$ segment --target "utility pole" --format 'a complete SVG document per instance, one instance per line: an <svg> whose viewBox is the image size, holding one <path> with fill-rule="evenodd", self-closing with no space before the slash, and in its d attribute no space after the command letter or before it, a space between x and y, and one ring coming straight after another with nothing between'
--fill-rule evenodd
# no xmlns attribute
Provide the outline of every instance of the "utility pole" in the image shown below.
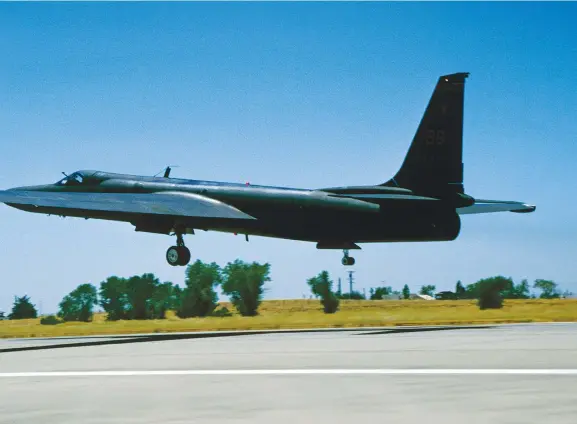
<svg viewBox="0 0 577 424"><path fill-rule="evenodd" d="M353 284L353 278L352 274L356 271L347 271L349 274L349 284L350 288L349 291L350 297L348 298L352 298Z"/></svg>
<svg viewBox="0 0 577 424"><path fill-rule="evenodd" d="M340 296L342 292L341 291L341 279L339 276L338 281L338 295Z"/></svg>

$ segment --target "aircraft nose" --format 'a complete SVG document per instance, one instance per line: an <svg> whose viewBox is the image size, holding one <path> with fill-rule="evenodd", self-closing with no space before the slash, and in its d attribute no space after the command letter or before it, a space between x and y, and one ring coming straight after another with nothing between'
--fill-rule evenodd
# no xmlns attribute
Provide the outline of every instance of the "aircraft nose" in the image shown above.
<svg viewBox="0 0 577 424"><path fill-rule="evenodd" d="M14 187L7 190L9 191L48 191L48 187L51 187L48 185L34 185L32 186L24 186Z"/></svg>

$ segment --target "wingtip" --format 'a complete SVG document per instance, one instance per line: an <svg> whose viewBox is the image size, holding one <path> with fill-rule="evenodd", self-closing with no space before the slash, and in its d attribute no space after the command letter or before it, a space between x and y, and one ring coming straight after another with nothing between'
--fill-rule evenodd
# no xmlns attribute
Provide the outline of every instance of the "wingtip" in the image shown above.
<svg viewBox="0 0 577 424"><path fill-rule="evenodd" d="M527 206L523 209L513 210L510 212L519 213L530 213L535 211L536 209L536 205L524 205Z"/></svg>

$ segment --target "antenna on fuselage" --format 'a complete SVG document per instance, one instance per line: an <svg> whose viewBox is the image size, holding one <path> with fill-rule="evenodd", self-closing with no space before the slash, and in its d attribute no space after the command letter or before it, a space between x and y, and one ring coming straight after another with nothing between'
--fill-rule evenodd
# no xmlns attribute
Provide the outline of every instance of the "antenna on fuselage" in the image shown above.
<svg viewBox="0 0 577 424"><path fill-rule="evenodd" d="M172 169L171 167L172 166L168 166L164 169L164 173L163 177L165 178L169 178L170 173ZM153 176L155 177L157 176L163 171L159 171L158 173ZM172 167L179 167L173 165Z"/></svg>

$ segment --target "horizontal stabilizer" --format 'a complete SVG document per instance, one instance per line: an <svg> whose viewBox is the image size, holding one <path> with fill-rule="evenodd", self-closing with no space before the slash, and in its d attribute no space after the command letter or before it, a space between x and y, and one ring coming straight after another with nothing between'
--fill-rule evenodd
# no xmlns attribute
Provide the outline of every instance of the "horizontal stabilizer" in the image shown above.
<svg viewBox="0 0 577 424"><path fill-rule="evenodd" d="M527 204L522 202L510 201L506 201L484 200L476 199L474 204L471 206L456 209L460 215L465 214L478 214L485 213L504 212L529 213L536 210L536 206Z"/></svg>
<svg viewBox="0 0 577 424"><path fill-rule="evenodd" d="M34 212L36 208L61 210L82 211L98 211L150 215L181 216L195 218L220 218L253 220L255 218L229 205L213 199L190 193L162 193L144 194L122 193L96 193L62 192L28 191L6 190L8 191L0 191L0 201L14 207Z"/></svg>

